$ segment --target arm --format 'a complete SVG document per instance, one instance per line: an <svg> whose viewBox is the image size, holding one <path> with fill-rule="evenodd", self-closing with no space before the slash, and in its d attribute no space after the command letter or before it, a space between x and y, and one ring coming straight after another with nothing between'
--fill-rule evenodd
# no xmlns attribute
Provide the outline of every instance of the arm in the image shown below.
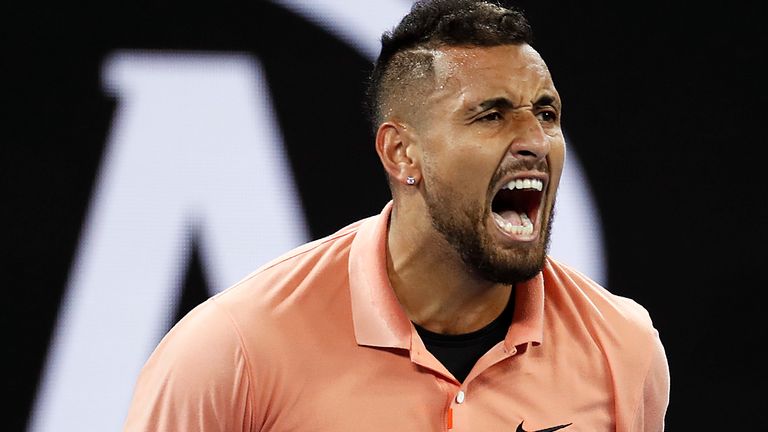
<svg viewBox="0 0 768 432"><path fill-rule="evenodd" d="M164 337L143 368L136 385L124 428L124 432L143 431L250 431L253 427L250 368L238 334L228 315L212 301L208 301L191 312Z"/></svg>
<svg viewBox="0 0 768 432"><path fill-rule="evenodd" d="M668 363L665 351L657 332L654 339L653 350L650 365L645 380L643 388L643 395L640 406L638 407L635 418L636 426L634 430L646 432L663 432L665 427L664 421L669 402L670 384L670 376Z"/></svg>

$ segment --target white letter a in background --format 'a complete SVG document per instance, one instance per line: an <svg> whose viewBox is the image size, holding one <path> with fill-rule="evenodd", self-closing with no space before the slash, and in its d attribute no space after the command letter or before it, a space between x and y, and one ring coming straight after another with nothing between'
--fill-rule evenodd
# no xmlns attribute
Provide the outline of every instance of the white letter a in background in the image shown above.
<svg viewBox="0 0 768 432"><path fill-rule="evenodd" d="M201 242L200 252L208 279L216 290L227 287L273 257L307 240L303 215L273 112L266 82L257 61L244 55L120 52L104 63L105 90L117 97L118 107L60 312L31 423L31 431L120 431L138 372L173 317L189 250L189 230L194 230Z"/></svg>

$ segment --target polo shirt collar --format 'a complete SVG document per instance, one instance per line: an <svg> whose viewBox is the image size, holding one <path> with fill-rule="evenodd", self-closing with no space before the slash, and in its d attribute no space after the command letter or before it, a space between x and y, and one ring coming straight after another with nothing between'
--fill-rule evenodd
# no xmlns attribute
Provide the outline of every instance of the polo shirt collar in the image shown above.
<svg viewBox="0 0 768 432"><path fill-rule="evenodd" d="M515 305L513 319L512 323L505 339L505 345L510 350L514 347L526 343L531 342L536 345L542 344L543 335L544 299L545 301L544 279L542 273L540 272L530 280L517 284L515 288Z"/></svg>
<svg viewBox="0 0 768 432"><path fill-rule="evenodd" d="M351 246L349 261L349 277L353 324L357 344L369 346L410 349L413 326L399 302L389 281L387 266L387 244L388 224L393 204L391 200L378 216L369 218L362 222ZM542 274L540 273L531 280L518 284L515 291L515 309L513 321L505 339L505 345L510 348L528 342L541 343L543 331L544 287Z"/></svg>

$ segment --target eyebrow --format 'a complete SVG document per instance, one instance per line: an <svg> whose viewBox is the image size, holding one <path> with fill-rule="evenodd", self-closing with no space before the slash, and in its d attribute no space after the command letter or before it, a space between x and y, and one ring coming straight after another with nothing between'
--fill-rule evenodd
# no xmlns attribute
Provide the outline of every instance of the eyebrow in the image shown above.
<svg viewBox="0 0 768 432"><path fill-rule="evenodd" d="M514 108L514 103L509 99L505 97L498 97L483 101L469 110L472 112L482 112L491 109L505 110ZM544 94L535 101L532 104L537 107L546 106L552 106L559 109L560 105L557 99L552 95L548 94Z"/></svg>
<svg viewBox="0 0 768 432"><path fill-rule="evenodd" d="M551 106L559 110L560 108L560 104L558 100L554 96L550 94L544 94L537 99L533 104L538 107L543 106Z"/></svg>
<svg viewBox="0 0 768 432"><path fill-rule="evenodd" d="M470 110L473 112L482 112L491 109L498 109L502 110L514 108L514 105L512 101L505 97L498 97L496 98L489 99L480 103L475 107Z"/></svg>

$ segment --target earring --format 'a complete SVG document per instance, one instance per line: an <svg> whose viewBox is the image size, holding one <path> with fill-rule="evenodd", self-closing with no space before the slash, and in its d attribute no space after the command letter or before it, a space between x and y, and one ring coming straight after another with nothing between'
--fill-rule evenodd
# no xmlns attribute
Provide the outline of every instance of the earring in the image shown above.
<svg viewBox="0 0 768 432"><path fill-rule="evenodd" d="M409 185L414 185L416 183L416 179L414 177L410 176L409 175L406 179L406 183Z"/></svg>

